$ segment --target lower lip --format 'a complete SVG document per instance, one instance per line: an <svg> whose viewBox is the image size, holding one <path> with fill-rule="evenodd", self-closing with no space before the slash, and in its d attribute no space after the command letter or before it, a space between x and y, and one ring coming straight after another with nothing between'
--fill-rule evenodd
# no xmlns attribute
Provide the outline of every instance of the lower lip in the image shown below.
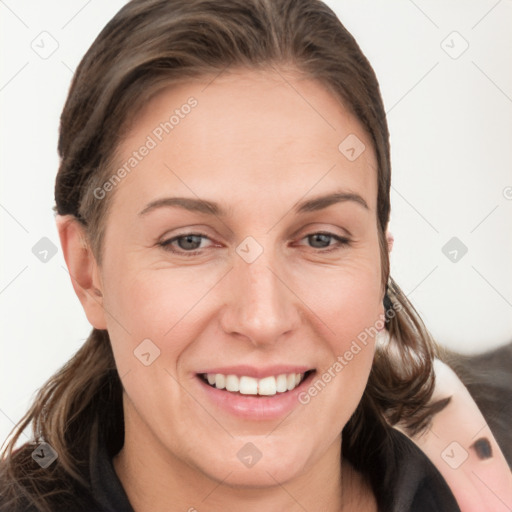
<svg viewBox="0 0 512 512"><path fill-rule="evenodd" d="M307 387L316 372L312 372L293 390L268 396L244 395L214 388L208 384L198 375L197 378L208 399L221 409L235 416L253 421L258 420L267 420L278 419L288 414L295 408L301 405L298 396Z"/></svg>

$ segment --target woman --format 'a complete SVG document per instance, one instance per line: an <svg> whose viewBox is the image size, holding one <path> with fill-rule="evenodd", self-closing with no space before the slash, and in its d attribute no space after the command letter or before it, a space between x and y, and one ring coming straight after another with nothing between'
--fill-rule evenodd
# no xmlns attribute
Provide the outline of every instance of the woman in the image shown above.
<svg viewBox="0 0 512 512"><path fill-rule="evenodd" d="M2 510L172 511L183 510L458 511L457 503L442 475L414 443L390 426L400 422L412 434L422 431L446 400L430 403L434 387L433 361L438 351L417 313L389 274L390 171L388 129L376 75L354 40L329 8L315 0L135 0L124 6L99 35L77 69L61 119L59 150L61 161L55 188L58 233L73 285L93 330L80 351L44 386L4 452L2 467ZM36 442L12 450L23 428L32 423Z"/></svg>

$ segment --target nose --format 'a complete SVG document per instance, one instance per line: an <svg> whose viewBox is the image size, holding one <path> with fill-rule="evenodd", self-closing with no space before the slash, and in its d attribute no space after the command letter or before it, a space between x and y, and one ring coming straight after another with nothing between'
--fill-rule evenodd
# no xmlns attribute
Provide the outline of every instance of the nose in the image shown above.
<svg viewBox="0 0 512 512"><path fill-rule="evenodd" d="M220 316L221 327L225 333L248 339L254 346L272 345L296 329L300 321L299 307L300 301L293 292L293 285L285 272L281 270L275 259L271 257L264 251L255 262L248 263L241 258L235 255L234 265L225 283L225 293L229 297Z"/></svg>

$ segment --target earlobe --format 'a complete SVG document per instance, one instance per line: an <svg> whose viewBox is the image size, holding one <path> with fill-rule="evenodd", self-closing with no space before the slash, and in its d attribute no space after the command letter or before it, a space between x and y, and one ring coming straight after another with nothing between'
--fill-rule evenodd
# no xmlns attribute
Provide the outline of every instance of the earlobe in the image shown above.
<svg viewBox="0 0 512 512"><path fill-rule="evenodd" d="M393 235L392 234L388 229L386 232L386 238L388 246L388 252L391 252L393 247L394 239Z"/></svg>
<svg viewBox="0 0 512 512"><path fill-rule="evenodd" d="M106 329L106 322L101 281L98 267L95 258L87 241L86 231L74 215L57 215L56 222L63 253L74 290L80 301L90 323L97 329Z"/></svg>

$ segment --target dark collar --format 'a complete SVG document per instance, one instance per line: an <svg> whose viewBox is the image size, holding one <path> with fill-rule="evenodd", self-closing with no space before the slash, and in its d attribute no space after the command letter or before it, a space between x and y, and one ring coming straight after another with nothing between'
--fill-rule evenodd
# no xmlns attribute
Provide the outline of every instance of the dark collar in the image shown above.
<svg viewBox="0 0 512 512"><path fill-rule="evenodd" d="M123 487L116 473L113 465L112 456L101 434L98 436L91 436L90 459L90 478L92 495L97 503L98 508L97 512L134 512Z"/></svg>
<svg viewBox="0 0 512 512"><path fill-rule="evenodd" d="M377 462L383 469L383 481L388 484L374 490L380 502L386 504L382 512L461 512L456 500L447 483L435 466L420 448L415 445L409 438L397 430L389 428L385 449Z"/></svg>

